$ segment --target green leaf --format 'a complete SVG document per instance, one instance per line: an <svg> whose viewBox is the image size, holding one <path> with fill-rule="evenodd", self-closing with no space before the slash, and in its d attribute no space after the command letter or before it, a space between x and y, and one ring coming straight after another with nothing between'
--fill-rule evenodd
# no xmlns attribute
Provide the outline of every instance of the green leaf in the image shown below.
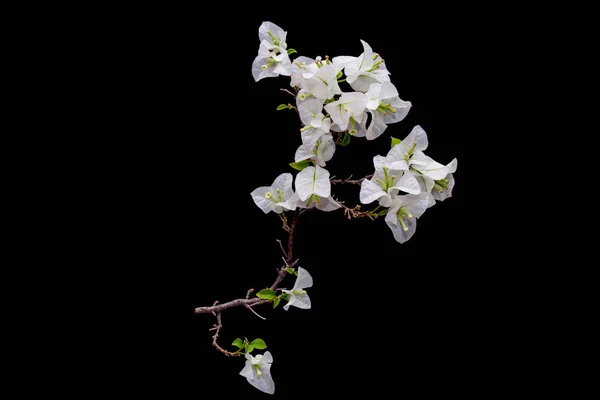
<svg viewBox="0 0 600 400"><path fill-rule="evenodd" d="M297 53L297 51L295 49L291 48L287 50L288 55L295 54L293 53Z"/></svg>
<svg viewBox="0 0 600 400"><path fill-rule="evenodd" d="M343 75L342 71L341 71L336 75L336 79L338 79L342 77Z"/></svg>
<svg viewBox="0 0 600 400"><path fill-rule="evenodd" d="M294 275L297 276L298 276L298 272L296 271L294 271Z"/></svg>
<svg viewBox="0 0 600 400"><path fill-rule="evenodd" d="M350 143L351 137L351 136L347 131L344 136L344 137L340 143L341 146L346 146Z"/></svg>
<svg viewBox="0 0 600 400"><path fill-rule="evenodd" d="M294 272L294 268L293 267L290 267L286 268L286 271L291 274L295 273Z"/></svg>
<svg viewBox="0 0 600 400"><path fill-rule="evenodd" d="M276 308L279 304L281 299L278 296L276 299L275 297L273 304L273 308Z"/></svg>
<svg viewBox="0 0 600 400"><path fill-rule="evenodd" d="M243 347L243 343L242 339L238 338L237 339L236 338L232 344L234 346L239 347L237 348L241 348Z"/></svg>
<svg viewBox="0 0 600 400"><path fill-rule="evenodd" d="M277 111L278 110L288 109L289 107L289 105L285 104L281 104L277 107Z"/></svg>
<svg viewBox="0 0 600 400"><path fill-rule="evenodd" d="M301 161L288 164L293 168L297 170L302 171L302 170L310 165L310 161L308 160L305 160Z"/></svg>
<svg viewBox="0 0 600 400"><path fill-rule="evenodd" d="M266 299L268 300L277 297L276 292L270 289L263 289L256 294L256 296L262 299Z"/></svg>
<svg viewBox="0 0 600 400"><path fill-rule="evenodd" d="M391 147L393 147L401 142L401 140L393 137L391 137Z"/></svg>
<svg viewBox="0 0 600 400"><path fill-rule="evenodd" d="M254 349L254 346L251 344L249 344L247 348L247 353L251 353Z"/></svg>
<svg viewBox="0 0 600 400"><path fill-rule="evenodd" d="M281 295L281 298L285 299L283 300L289 301L289 294L285 293Z"/></svg>
<svg viewBox="0 0 600 400"><path fill-rule="evenodd" d="M253 347L259 350L263 350L263 349L267 348L267 346L263 339L257 338L256 338L248 345Z"/></svg>

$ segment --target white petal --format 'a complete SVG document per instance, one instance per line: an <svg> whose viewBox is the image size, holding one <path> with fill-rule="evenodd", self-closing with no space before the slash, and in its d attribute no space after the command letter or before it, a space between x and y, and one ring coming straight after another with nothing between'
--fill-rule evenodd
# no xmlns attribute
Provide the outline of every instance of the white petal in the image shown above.
<svg viewBox="0 0 600 400"><path fill-rule="evenodd" d="M457 166L457 160L455 157L447 166L448 170L450 174L456 172Z"/></svg>
<svg viewBox="0 0 600 400"><path fill-rule="evenodd" d="M273 363L273 358L271 353L269 352L271 351L266 351L263 355L262 359L262 363L265 364L269 364Z"/></svg>
<svg viewBox="0 0 600 400"><path fill-rule="evenodd" d="M253 372L254 368L252 365L251 361L247 360L244 367L240 373L239 372L240 375L245 377L249 380L254 378L254 376Z"/></svg>
<svg viewBox="0 0 600 400"><path fill-rule="evenodd" d="M302 267L298 267L298 275L296 281L294 285L294 290L297 289L303 289L307 288L312 287L313 283L313 280L311 276L308 272L307 270Z"/></svg>
<svg viewBox="0 0 600 400"><path fill-rule="evenodd" d="M253 62L252 67L252 74L255 81L258 81L269 76L265 76L264 72L262 69L262 65L266 65L268 63L269 59L270 58L266 58L259 56L257 56Z"/></svg>
<svg viewBox="0 0 600 400"><path fill-rule="evenodd" d="M417 145L414 150L425 151L428 146L428 138L426 133L419 124L413 128L412 133L416 134L415 135L415 140L417 144Z"/></svg>
<svg viewBox="0 0 600 400"><path fill-rule="evenodd" d="M293 305L296 307L303 309L310 309L311 307L311 302L309 297L306 293L301 295L296 295L296 300Z"/></svg>
<svg viewBox="0 0 600 400"><path fill-rule="evenodd" d="M349 56L337 56L332 59L332 60L336 74L348 65L348 64L357 60L357 57Z"/></svg>
<svg viewBox="0 0 600 400"><path fill-rule="evenodd" d="M398 98L396 98L389 101L391 107L392 107L397 111L394 113L388 111L383 117L384 121L388 124L395 123L403 120L406 116L410 110L412 105L411 102L407 102L402 100Z"/></svg>
<svg viewBox="0 0 600 400"><path fill-rule="evenodd" d="M339 100L328 104L323 108L329 113L331 118L336 125L338 125L341 131L345 131L348 126L349 117L347 113L342 111L342 105Z"/></svg>
<svg viewBox="0 0 600 400"><path fill-rule="evenodd" d="M387 128L387 124L383 121L383 115L378 111L370 111L372 116L371 123L367 129L366 136L367 140L373 140L380 136Z"/></svg>
<svg viewBox="0 0 600 400"><path fill-rule="evenodd" d="M291 173L283 173L278 176L274 181L271 187L276 192L278 188L282 193L285 201L287 191L288 197L293 194L292 187L292 183L293 177Z"/></svg>
<svg viewBox="0 0 600 400"><path fill-rule="evenodd" d="M382 85L378 83L373 83L375 84L370 85L369 89L365 94L368 100L366 107L371 110L376 110L380 103L381 103L381 99Z"/></svg>
<svg viewBox="0 0 600 400"><path fill-rule="evenodd" d="M320 142L318 146L317 152L317 156L319 161L319 165L324 166L325 162L331 160L335 151L335 144L331 135L325 135L320 138Z"/></svg>
<svg viewBox="0 0 600 400"><path fill-rule="evenodd" d="M300 200L297 194L293 193L287 200L283 202L277 203L277 206L283 209L292 211L296 209Z"/></svg>
<svg viewBox="0 0 600 400"><path fill-rule="evenodd" d="M365 179L362 183L359 195L360 202L364 204L369 204L387 194L380 185L370 180Z"/></svg>
<svg viewBox="0 0 600 400"><path fill-rule="evenodd" d="M404 160L397 160L399 161L394 161L386 165L390 170L397 170L408 171L409 169L408 163Z"/></svg>
<svg viewBox="0 0 600 400"><path fill-rule="evenodd" d="M429 193L424 192L418 195L409 195L401 196L403 204L402 208L406 209L413 217L417 218L421 217L428 207L429 199Z"/></svg>
<svg viewBox="0 0 600 400"><path fill-rule="evenodd" d="M374 156L373 161L375 168L378 171L382 170L382 168L385 162L386 158L380 155L376 155L378 156Z"/></svg>
<svg viewBox="0 0 600 400"><path fill-rule="evenodd" d="M431 192L432 196L435 200L442 201L443 201L448 198L452 197L452 191L455 184L455 182L454 178L452 174L449 174L445 179L449 179L448 186L448 190L443 190L442 192L438 192L435 188Z"/></svg>
<svg viewBox="0 0 600 400"><path fill-rule="evenodd" d="M331 190L331 184L329 179L330 173L325 169L317 165L314 174L314 189L313 193L321 197L325 198L330 196Z"/></svg>
<svg viewBox="0 0 600 400"><path fill-rule="evenodd" d="M282 40L285 43L287 33L281 28L275 24L269 21L265 21L260 25L259 30L259 40L265 40L272 44L272 37L268 34L268 30L276 37L278 41Z"/></svg>
<svg viewBox="0 0 600 400"><path fill-rule="evenodd" d="M321 198L321 204L317 203L317 208L322 211L327 212L333 211L338 209L342 206L330 196L330 197L325 198Z"/></svg>
<svg viewBox="0 0 600 400"><path fill-rule="evenodd" d="M416 218L408 219L410 218L404 218L405 224L408 229L405 232L400 223L395 225L388 223L388 225L392 231L394 237L399 243L403 243L409 240L414 234L416 230L417 221ZM385 222L388 222L387 217Z"/></svg>
<svg viewBox="0 0 600 400"><path fill-rule="evenodd" d="M399 96L398 92L395 86L390 82L385 81L381 85L381 98L384 99L390 99Z"/></svg>
<svg viewBox="0 0 600 400"><path fill-rule="evenodd" d="M321 113L323 106L323 101L312 97L302 102L298 105L298 109L299 115L301 120L304 125L310 126L313 118L312 115L314 114Z"/></svg>
<svg viewBox="0 0 600 400"><path fill-rule="evenodd" d="M288 311L290 306L293 305L296 300L296 295L295 295L292 293L288 293L290 297L289 296L289 301L284 305L283 309L287 311Z"/></svg>
<svg viewBox="0 0 600 400"><path fill-rule="evenodd" d="M422 190L418 181L412 172L408 171L405 171L400 179L398 180L394 186L400 190L412 194L420 194Z"/></svg>
<svg viewBox="0 0 600 400"><path fill-rule="evenodd" d="M260 187L251 192L251 195L255 203L265 214L269 212L274 210L275 203L269 199L266 198L265 195L268 192L273 192L273 189L270 187Z"/></svg>
<svg viewBox="0 0 600 400"><path fill-rule="evenodd" d="M302 142L305 145L312 145L311 149L313 148L317 141L318 140L326 133L321 129L314 128L310 128L301 132L301 136Z"/></svg>
<svg viewBox="0 0 600 400"><path fill-rule="evenodd" d="M306 201L314 192L314 177L316 172L315 167L309 166L299 172L296 176L295 185L296 191L301 201Z"/></svg>
<svg viewBox="0 0 600 400"><path fill-rule="evenodd" d="M316 158L316 156L313 151L314 150L315 144L302 144L304 145L299 146L295 154L294 160L297 162L304 160Z"/></svg>

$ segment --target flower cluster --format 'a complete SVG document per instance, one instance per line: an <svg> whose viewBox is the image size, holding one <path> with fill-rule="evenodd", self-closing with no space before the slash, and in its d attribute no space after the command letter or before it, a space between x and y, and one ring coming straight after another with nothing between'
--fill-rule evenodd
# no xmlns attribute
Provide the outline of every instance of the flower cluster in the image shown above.
<svg viewBox="0 0 600 400"><path fill-rule="evenodd" d="M370 204L378 199L380 207L389 207L385 219L395 238L398 242L403 243L412 237L416 229L416 221L427 209L435 204L436 200L442 201L450 196L455 182L452 173L456 171L457 163L456 159L445 166L435 161L422 152L428 147L428 140L425 132L420 126L416 126L405 139L394 145L385 157L379 155L374 157L375 172L370 180L365 179L361 184L360 201L364 204ZM408 193L403 195L398 194L401 192Z"/></svg>

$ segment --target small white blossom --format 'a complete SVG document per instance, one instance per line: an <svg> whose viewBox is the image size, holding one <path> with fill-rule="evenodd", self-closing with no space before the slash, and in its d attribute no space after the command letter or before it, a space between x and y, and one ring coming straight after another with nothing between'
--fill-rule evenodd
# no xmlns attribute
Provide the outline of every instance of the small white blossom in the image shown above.
<svg viewBox="0 0 600 400"><path fill-rule="evenodd" d="M258 55L253 62L252 67L252 75L256 82L264 78L273 77L280 75L289 76L292 70L291 62L286 51L276 47L272 49L267 41L263 40L260 45Z"/></svg>
<svg viewBox="0 0 600 400"><path fill-rule="evenodd" d="M270 352L266 351L263 355L252 356L251 354L245 354L246 360L245 366L240 373L240 375L244 376L251 385L265 393L273 394L275 390L275 384L271 375L270 369L273 362L273 358Z"/></svg>
<svg viewBox="0 0 600 400"><path fill-rule="evenodd" d="M366 117L365 111L367 102L367 98L364 93L356 92L351 92L349 93L343 93L338 100L328 104L323 108L330 114L331 118L339 128L342 131L349 130L349 133L355 135L357 132L357 125L361 123Z"/></svg>
<svg viewBox="0 0 600 400"><path fill-rule="evenodd" d="M303 88L304 86L304 79L303 74L308 72L308 66L315 63L315 60L311 58L303 56L300 56L295 59L292 64L291 69L291 79L290 86L294 87Z"/></svg>
<svg viewBox="0 0 600 400"><path fill-rule="evenodd" d="M315 207L322 211L332 211L341 207L331 196L331 184L329 178L330 175L328 171L317 165L316 167L310 166L305 168L297 174L295 183L297 194L299 198L297 206L303 208L311 208Z"/></svg>
<svg viewBox="0 0 600 400"><path fill-rule="evenodd" d="M286 36L287 38L287 32L275 24L268 21L264 21L259 28L259 41L266 41L271 48L279 47L283 50L287 50Z"/></svg>
<svg viewBox="0 0 600 400"><path fill-rule="evenodd" d="M393 234L396 241L403 243L410 239L415 232L418 218L425 212L429 204L429 193L422 193L418 195L408 195L398 196L393 199L385 219Z"/></svg>
<svg viewBox="0 0 600 400"><path fill-rule="evenodd" d="M368 100L366 106L368 110L372 115L372 119L366 133L366 139L372 140L380 136L385 130L388 124L398 122L405 118L412 105L410 102L406 102L400 99L397 91L394 85L390 82L384 82L371 84L366 94Z"/></svg>
<svg viewBox="0 0 600 400"><path fill-rule="evenodd" d="M307 71L302 74L303 78L302 89L305 89L314 97L324 100L330 99L334 96L342 93L336 77L337 73L333 65L320 61L315 61L315 62L307 66Z"/></svg>
<svg viewBox="0 0 600 400"><path fill-rule="evenodd" d="M298 196L293 192L292 185L293 176L289 173L285 173L280 175L276 178L271 186L264 186L256 189L250 194L256 204L265 214L271 211L279 214L283 212L283 210L295 210L298 200Z"/></svg>
<svg viewBox="0 0 600 400"><path fill-rule="evenodd" d="M369 45L365 41L361 40L363 46L364 52L356 59L347 63L344 69L345 74L347 77L347 81L354 90L362 92L367 92L371 84L376 83L382 83L390 80L389 76L389 72L386 67L384 61L378 54L374 53ZM349 58L344 59L340 59L339 64L349 60Z"/></svg>
<svg viewBox="0 0 600 400"><path fill-rule="evenodd" d="M302 141L303 144L314 144L322 136L329 133L331 125L331 119L323 115L323 101L313 97L311 97L303 101L297 102L299 115L302 122L305 126L301 129Z"/></svg>
<svg viewBox="0 0 600 400"><path fill-rule="evenodd" d="M325 167L327 161L328 161L332 158L335 151L335 144L331 135L323 135L313 144L310 143L301 145L297 150L295 154L295 162L306 160L315 160L320 167Z"/></svg>
<svg viewBox="0 0 600 400"><path fill-rule="evenodd" d="M303 309L311 309L311 303L310 299L308 295L304 289L312 287L313 283L311 275L302 267L298 267L298 276L292 289L288 290L282 289L282 293L283 292L289 295L289 301L283 308L287 311L291 305Z"/></svg>

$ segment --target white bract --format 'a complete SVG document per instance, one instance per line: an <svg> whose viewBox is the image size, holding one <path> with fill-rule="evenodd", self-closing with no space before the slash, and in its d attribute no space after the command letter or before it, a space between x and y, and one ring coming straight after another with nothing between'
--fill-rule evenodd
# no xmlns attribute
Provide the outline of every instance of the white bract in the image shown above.
<svg viewBox="0 0 600 400"><path fill-rule="evenodd" d="M296 58L292 64L291 71L291 79L290 86L302 88L304 80L303 74L308 72L308 66L316 62L312 58L301 56Z"/></svg>
<svg viewBox="0 0 600 400"><path fill-rule="evenodd" d="M330 114L331 118L340 129L342 132L349 128L348 132L354 135L358 132L357 125L361 123L366 116L365 111L368 99L364 93L356 92L352 92L348 93L343 93L338 100L328 104L323 108Z"/></svg>
<svg viewBox="0 0 600 400"><path fill-rule="evenodd" d="M449 172L447 176L439 180L435 180L424 175L419 176L418 179L421 185L422 191L426 191L431 193L429 207L435 205L436 201L443 201L448 198L452 197L452 192L455 182L453 174L456 170L457 166L457 160L456 158L446 166Z"/></svg>
<svg viewBox="0 0 600 400"><path fill-rule="evenodd" d="M322 136L329 133L331 125L331 119L323 115L323 101L316 98L309 98L304 101L297 102L297 106L300 118L302 122L305 126L301 129L302 139L302 144L313 144Z"/></svg>
<svg viewBox="0 0 600 400"><path fill-rule="evenodd" d="M335 151L335 144L331 135L323 135L313 144L302 144L297 150L295 154L295 162L303 161L308 159L315 160L320 167L325 167L327 161L328 161L332 158Z"/></svg>
<svg viewBox="0 0 600 400"><path fill-rule="evenodd" d="M336 77L337 73L333 65L333 64L321 61L318 57L317 60L311 64L307 65L307 70L302 74L303 80L301 88L304 89L313 96L320 99L325 100L331 99L335 95L341 94L342 92L340 88Z"/></svg>
<svg viewBox="0 0 600 400"><path fill-rule="evenodd" d="M323 211L331 211L341 207L331 196L331 184L329 178L330 175L328 171L318 165L316 167L310 166L305 168L297 174L295 184L298 197L300 201L298 207L309 208L315 207Z"/></svg>
<svg viewBox="0 0 600 400"><path fill-rule="evenodd" d="M283 50L287 50L286 36L287 38L287 32L275 24L268 21L264 21L259 28L259 41L266 41L271 48L279 48Z"/></svg>
<svg viewBox="0 0 600 400"><path fill-rule="evenodd" d="M294 285L291 290L282 289L282 293L283 292L289 295L289 299L287 304L283 308L287 311L291 305L303 309L311 309L311 303L310 299L308 295L304 289L311 287L313 285L313 281L311 275L303 268L298 266L298 276Z"/></svg>
<svg viewBox="0 0 600 400"><path fill-rule="evenodd" d="M384 82L382 83L376 83L372 84L366 94L368 100L366 106L372 116L372 120L367 130L366 136L368 140L372 140L380 136L385 130L389 124L398 122L405 118L412 105L410 102L406 102L400 99L396 87L390 82Z"/></svg>
<svg viewBox="0 0 600 400"><path fill-rule="evenodd" d="M286 36L288 34L276 25L270 22L263 22L259 28L259 37L260 43L258 55L255 59L252 65L252 72L255 82L268 77L275 77L279 75L289 76L292 72L292 65L287 51Z"/></svg>
<svg viewBox="0 0 600 400"><path fill-rule="evenodd" d="M251 385L264 392L269 394L273 394L275 390L275 384L271 375L270 369L273 362L273 358L270 352L266 351L263 355L252 356L251 354L245 354L246 362L244 367L240 373L240 375L244 376Z"/></svg>
<svg viewBox="0 0 600 400"><path fill-rule="evenodd" d="M289 173L285 173L280 175L276 178L271 186L264 186L256 189L250 194L256 204L265 214L271 211L279 214L283 212L283 210L295 210L298 200L298 196L293 192L292 185L293 176Z"/></svg>
<svg viewBox="0 0 600 400"><path fill-rule="evenodd" d="M397 196L392 200L391 205L385 218L386 223L391 229L396 241L403 243L410 239L415 232L418 218L425 212L429 204L429 193L422 193L418 195L409 195Z"/></svg>
<svg viewBox="0 0 600 400"><path fill-rule="evenodd" d="M369 45L365 41L361 40L364 51L359 57L349 62L350 57L340 58L334 58L334 63L339 64L345 64L344 72L347 77L347 81L354 90L362 92L367 92L371 84L376 83L382 83L390 80L389 76L389 72L386 67L384 61L378 54L374 53Z"/></svg>

